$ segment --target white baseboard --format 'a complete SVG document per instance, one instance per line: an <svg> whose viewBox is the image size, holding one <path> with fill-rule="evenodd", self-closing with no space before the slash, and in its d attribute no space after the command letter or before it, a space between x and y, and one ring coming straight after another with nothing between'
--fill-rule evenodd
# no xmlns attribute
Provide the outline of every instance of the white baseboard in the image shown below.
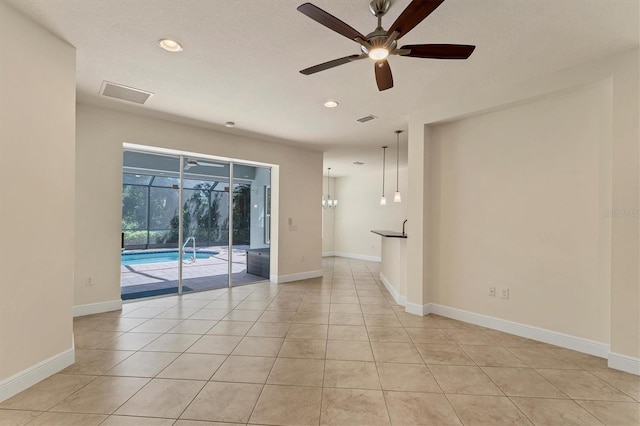
<svg viewBox="0 0 640 426"><path fill-rule="evenodd" d="M335 256L335 252L331 252L333 251L329 252L322 252L322 257L331 257Z"/></svg>
<svg viewBox="0 0 640 426"><path fill-rule="evenodd" d="M315 271L308 271L304 272L285 275L278 275L280 276L272 275L270 277L270 281L277 284L307 279L319 277L323 276L323 270L317 270Z"/></svg>
<svg viewBox="0 0 640 426"><path fill-rule="evenodd" d="M631 374L640 375L640 358L632 357L626 355L610 352L608 355L608 366L613 369L620 370Z"/></svg>
<svg viewBox="0 0 640 426"><path fill-rule="evenodd" d="M466 311L442 305L434 304L428 304L427 307L428 312L450 318L519 336L592 355L604 358L607 358L609 351L609 345L607 344L550 330L485 315Z"/></svg>
<svg viewBox="0 0 640 426"><path fill-rule="evenodd" d="M49 358L6 379L0 381L0 402L1 402L17 394L56 373L71 365L75 362L75 351L73 347L63 352Z"/></svg>
<svg viewBox="0 0 640 426"><path fill-rule="evenodd" d="M377 256L372 256L350 253L336 252L332 252L333 256L361 260L376 262L381 262L381 257Z"/></svg>
<svg viewBox="0 0 640 426"><path fill-rule="evenodd" d="M409 302L404 303L405 308L405 312L421 316L427 315L431 312L428 311L428 305L420 305Z"/></svg>
<svg viewBox="0 0 640 426"><path fill-rule="evenodd" d="M73 316L76 317L95 314L114 311L121 310L122 308L122 300L114 300L110 301L89 304L81 305L77 305L73 307Z"/></svg>
<svg viewBox="0 0 640 426"><path fill-rule="evenodd" d="M610 368L622 371L640 376L640 358L632 357L625 355L611 352L608 344L566 334L490 316L471 312L447 306L432 303L421 305L408 302L404 298L404 303L400 303L400 295L381 272L379 277L387 289L397 303L405 306L405 312L422 316L430 314L434 314L519 336L607 359Z"/></svg>
<svg viewBox="0 0 640 426"><path fill-rule="evenodd" d="M406 306L406 296L402 295L395 289L391 283L384 274L380 271L380 279L397 304L402 306Z"/></svg>

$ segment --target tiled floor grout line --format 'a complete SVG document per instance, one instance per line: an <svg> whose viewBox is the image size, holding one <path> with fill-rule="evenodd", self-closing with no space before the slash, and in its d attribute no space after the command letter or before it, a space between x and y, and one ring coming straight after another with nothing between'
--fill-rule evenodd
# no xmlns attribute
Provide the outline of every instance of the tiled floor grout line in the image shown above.
<svg viewBox="0 0 640 426"><path fill-rule="evenodd" d="M255 403L254 403L246 423L249 423L261 398L267 385L268 380L275 365L282 347L281 348L276 355L273 363L270 369L268 374L266 376L260 393L256 399ZM257 319L254 323L254 326L258 321ZM266 309L262 312L266 312ZM284 338L286 340L286 334ZM274 302L272 301L269 305ZM280 291L277 292L280 293ZM284 344L284 339L283 342Z"/></svg>
<svg viewBox="0 0 640 426"><path fill-rule="evenodd" d="M412 345L414 349L415 349L422 360L425 366L433 378L434 382L446 399L453 412L460 423L460 424L464 424L462 420L457 413L454 408L451 404L440 384L434 375L430 367L427 363L422 354L417 349L416 344L414 340L408 332L407 333ZM402 329L406 332L407 327L403 324L395 311L394 313L400 322ZM386 403L386 396L383 390L383 395ZM387 410L390 417L390 412L387 405ZM393 424L390 419L390 424ZM377 361L376 364L377 367Z"/></svg>
<svg viewBox="0 0 640 426"><path fill-rule="evenodd" d="M325 382L327 363L326 355L328 350L330 321L328 318L327 331L327 337L325 341L325 356L323 362L323 370L321 386L320 395L320 400L318 420L318 425L322 424L322 409L324 401L324 394ZM333 284L333 280L332 278L330 283L329 302L329 318L331 314L331 301Z"/></svg>
<svg viewBox="0 0 640 426"><path fill-rule="evenodd" d="M373 351L373 347L371 343L371 337L369 334L369 328L363 315L364 326L367 333L369 344L373 358L373 362L377 377L380 385L380 389L385 406L386 411L388 420L390 425L393 424L391 417L391 413L384 390L382 385L382 381L380 376L378 363L375 356L375 352ZM394 311L394 315L399 322L399 319ZM358 295L358 299L360 303L360 299ZM358 304L362 307L361 303ZM356 292L357 295L357 289Z"/></svg>
<svg viewBox="0 0 640 426"><path fill-rule="evenodd" d="M125 401L119 406L110 413L108 417L104 419L101 423L104 423L109 417L115 413L128 402L133 398L158 376L163 371L183 354L192 346L197 342L197 340L181 353L170 363L162 369L152 377L144 377L148 379L146 384L139 389L133 394ZM119 363L112 367L113 368L125 361L127 359L128 359L136 353L143 352L142 349L155 341L168 334L168 332L165 332L152 341L147 344L130 356L123 360ZM198 392L191 401L182 411L174 423L176 423L180 417L193 401L206 385L209 382L208 381L204 381L202 386ZM209 379L211 379L216 372L214 371ZM206 335L206 333L201 336L201 337ZM180 323L176 324L176 326L182 322L183 320ZM177 353L175 352L168 352L171 353ZM117 375L112 377L118 377ZM172 379L167 379L165 380L172 380ZM173 379L174 381L179 379ZM217 371L220 367L215 370ZM223 364L221 362L220 366ZM172 308L168 308L168 310ZM216 300L218 299L213 299ZM167 311L162 311L165 312Z"/></svg>
<svg viewBox="0 0 640 426"><path fill-rule="evenodd" d="M155 379L158 379L158 375L159 375L182 355L187 353L188 349L194 345L203 337L208 335L207 333L217 324L222 320L217 320L215 324L207 331L200 335L200 338L190 345L182 352L167 351L166 353L179 353L178 357L177 357L171 362L152 377L151 378L145 377L149 379L148 382L124 402L109 415L112 415L116 412L150 383ZM233 351L240 341L239 341L225 358L220 364L212 373L206 381L191 379L193 381L203 382L202 386L198 392L194 396L190 402L185 407L178 416L174 423L177 423L180 418L193 402L204 388L211 380L215 374L226 361L230 356ZM163 333L155 339L134 353L143 352L143 349L162 337L167 335L173 328ZM180 324L190 317L194 315L201 310L207 308L203 307L197 311L192 314L186 318L182 318L180 322L176 326ZM188 379L161 378L164 380L190 380ZM217 298L213 300L215 301L227 293L223 293ZM173 308L168 308L168 309L157 315L159 315ZM187 333L178 333L181 334L189 334ZM126 359L121 362L122 364ZM115 368L118 364L112 368ZM208 304L204 306L208 306Z"/></svg>
<svg viewBox="0 0 640 426"><path fill-rule="evenodd" d="M234 350L235 350L242 340L247 334L249 331L248 329L241 337L234 347L229 352L224 359L219 365L212 373L210 377L205 381L201 389L194 396L177 417L177 418L174 424L178 422L184 414L198 397L207 384L211 382L214 376L231 356ZM201 336L201 338L208 335L208 331L211 331L211 329L224 320L227 315L221 319L217 321L209 330ZM246 421L249 421L252 413L259 399L257 398L251 413ZM186 349L184 353L190 348L198 342L196 341L190 346ZM233 311L238 304L236 304L229 313ZM246 297L241 300L245 301ZM258 321L254 321L253 324L254 324ZM261 392L264 388L264 384ZM254 292L248 293L250 294ZM169 367L167 366L165 369ZM205 305L208 306L209 304ZM265 381L266 384L266 378ZM204 309L206 308L201 308Z"/></svg>
<svg viewBox="0 0 640 426"><path fill-rule="evenodd" d="M456 417L460 423L460 425L462 425L466 426L465 422L464 422L459 413L457 409L456 411L454 404L453 405L449 397L450 394L445 393L443 392L444 397L456 416Z"/></svg>
<svg viewBox="0 0 640 426"><path fill-rule="evenodd" d="M277 353L267 358L275 358L263 382L257 384L262 386L249 414L248 423L256 411L259 402L266 391L269 379L279 359L306 359L303 354L290 353L291 357L280 356L284 343L288 339L301 340L318 338L315 334L289 336L293 325L318 325L326 320L326 331L320 390L318 423L323 424L324 389L361 389L357 387L326 387L328 354L330 339L329 331L332 325L342 327L352 322L354 310L344 305L357 305L362 324L372 356L378 382L384 403L380 413L384 412L392 425L392 412L399 408L391 406L385 392L398 393L416 392L420 394L436 394L444 396L453 415L462 423L465 414L454 406L451 396L460 404L464 401L485 397L501 399L523 418L535 423L530 405L520 406L521 401L569 401L590 417L606 423L594 410L591 400L584 397L572 398L565 390L564 379L575 373L587 378L585 383L600 383L609 387L613 399L629 400L628 407L638 407L637 400L623 380L611 374L604 374L607 370L592 358L584 358L560 348L524 341L513 340L507 335L480 327L432 315L433 320L419 322L408 316L391 299L368 263L347 261L338 263L333 258L330 267L323 267L323 280L300 282L295 285L256 285L233 294L231 290L209 295L192 293L170 302L170 298L148 300L134 308L125 308L121 316L99 315L76 320L75 334L87 334L86 349L78 349L87 352L102 352L106 354L86 359L91 362L105 357L102 365L110 365L103 373L95 374L90 364L61 375L93 377L92 379L43 411L31 410L37 413L37 418L45 413L63 413L51 409L81 392L101 377L116 378L120 377L146 379L145 383L109 414L95 413L105 417L99 423L104 423L122 407L134 398L154 380L202 382L203 384L172 422L177 423L202 392L207 383L238 383L233 379L213 380L218 371L233 357L233 353L246 337L273 338L269 333L276 332L281 343ZM435 386L440 392L401 390L385 391L380 368L384 363L403 365L425 366ZM561 397L542 394L538 396L525 395L519 396L504 389L491 371L508 371L508 369L520 369L535 373L542 382L556 390ZM492 395L490 391L459 391L449 389L447 394L434 373L433 366L438 366L439 371L450 371L447 367L473 367L485 383L491 383L501 395ZM220 356L217 366L206 379L184 378L178 377L166 378L158 377L185 354ZM139 353L154 354L176 354L175 358L154 373L153 377L132 375L122 376L109 372ZM207 336L234 336L238 339L228 353L216 354L204 349L202 353L187 351ZM429 345L447 344L454 347L469 360L470 364L464 362L428 361L429 352L425 352ZM400 344L418 354L421 364L413 364L409 358L394 358L392 362L377 359L373 347L390 348L395 344ZM118 348L116 340L126 335L131 336L132 341L136 341L135 334L157 334L154 338L133 350L123 349L105 349L104 346ZM223 330L218 334L208 334L218 325L229 321L251 323L239 336L231 329ZM515 359L522 361L523 366L510 366L508 358L490 359L491 352L477 352L476 347L506 351ZM215 314L206 309L223 309L227 312L219 319L196 319L192 321L210 321L210 326L205 330L197 323L187 323L193 316ZM170 328L162 327L162 331L132 331L155 319L176 321ZM439 342L428 334L421 338L419 330L439 330L449 339L445 342ZM131 352L112 366L106 357L109 352ZM171 346L191 339L168 336L198 336L187 346L178 346L181 350L175 351L176 346ZM131 319L144 320L133 327L119 325ZM397 339L388 333L386 329L404 333L403 337ZM536 353L547 354L547 358L543 357L542 364L533 358ZM309 387L292 383L276 386L289 387ZM160 339L167 340L153 347L161 350L147 350ZM289 324L283 335L275 330L285 328L279 324ZM257 353L248 355L235 355L243 357L265 357ZM138 316L153 315L149 318L136 318L135 310L140 310ZM159 322L148 325L150 329L167 323ZM389 318L393 318L401 324L397 327ZM106 337L104 342L96 343L100 336ZM594 402L603 404L608 402L598 398ZM347 315L343 317L338 315L332 320L332 313ZM159 318L163 315L174 316L177 318ZM554 375L553 370L566 375ZM424 343L417 343L416 340L428 340ZM346 341L360 342L360 340L346 339ZM294 311L281 310L295 307ZM277 321L260 321L264 318ZM347 362L368 363L356 360ZM363 385L361 390L371 390ZM507 365L499 364L506 359ZM128 417L139 417L134 415L122 415ZM362 312L367 305L367 313ZM8 409L0 409L0 414ZM19 407L8 410L21 410ZM288 311L293 315L284 315ZM178 328L183 323L185 328ZM335 273L339 277L334 280ZM547 372L544 376L541 371Z"/></svg>

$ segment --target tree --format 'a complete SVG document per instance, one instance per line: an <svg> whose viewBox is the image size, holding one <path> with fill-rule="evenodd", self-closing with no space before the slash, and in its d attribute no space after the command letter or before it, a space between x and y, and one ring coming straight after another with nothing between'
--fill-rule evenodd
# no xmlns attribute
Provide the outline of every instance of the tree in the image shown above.
<svg viewBox="0 0 640 426"><path fill-rule="evenodd" d="M244 245L250 244L250 227L251 205L250 193L251 189L250 185L246 184L238 184L233 191L233 244Z"/></svg>

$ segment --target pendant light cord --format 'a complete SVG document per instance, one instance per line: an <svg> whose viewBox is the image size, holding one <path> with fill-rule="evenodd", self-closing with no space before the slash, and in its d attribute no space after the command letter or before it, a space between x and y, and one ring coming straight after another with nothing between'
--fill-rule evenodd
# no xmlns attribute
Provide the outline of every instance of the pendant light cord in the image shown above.
<svg viewBox="0 0 640 426"><path fill-rule="evenodd" d="M385 176L385 172L386 154L386 150L387 146L383 147L383 166L382 185L382 195L384 198L384 194Z"/></svg>
<svg viewBox="0 0 640 426"><path fill-rule="evenodd" d="M396 131L397 139L397 145L396 143L397 148L396 159L397 159L396 163L397 177L397 183L396 192L399 192L399 134L402 132L400 131Z"/></svg>

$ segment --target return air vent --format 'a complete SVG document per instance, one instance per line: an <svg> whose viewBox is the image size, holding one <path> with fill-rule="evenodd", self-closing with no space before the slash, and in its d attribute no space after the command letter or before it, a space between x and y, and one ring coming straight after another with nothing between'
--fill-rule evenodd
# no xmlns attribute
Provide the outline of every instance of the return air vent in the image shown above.
<svg viewBox="0 0 640 426"><path fill-rule="evenodd" d="M103 83L100 92L102 95L135 103L144 104L153 94L153 93L138 89L125 86L111 82L103 81Z"/></svg>
<svg viewBox="0 0 640 426"><path fill-rule="evenodd" d="M357 121L363 123L376 119L377 117L373 115L368 115L359 119L357 119Z"/></svg>

